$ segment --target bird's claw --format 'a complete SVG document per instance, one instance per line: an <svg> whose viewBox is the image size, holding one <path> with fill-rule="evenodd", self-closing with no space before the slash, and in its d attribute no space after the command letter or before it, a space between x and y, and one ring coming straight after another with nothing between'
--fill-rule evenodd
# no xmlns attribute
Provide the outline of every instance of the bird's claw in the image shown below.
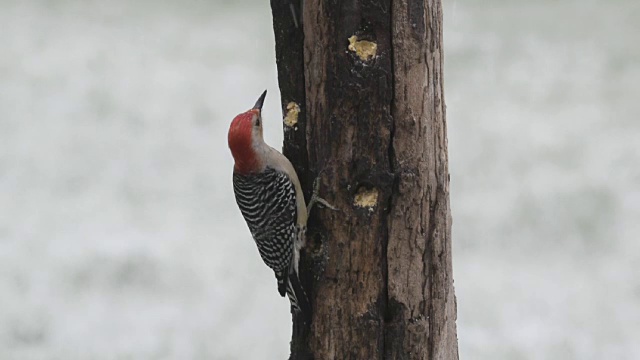
<svg viewBox="0 0 640 360"><path fill-rule="evenodd" d="M307 212L309 216L313 207L316 203L323 205L325 207L334 211L335 211L339 210L324 199L320 197L319 198L318 192L319 194L320 180L319 182L320 177L318 177L314 180L313 187L313 192L311 198L307 207Z"/></svg>

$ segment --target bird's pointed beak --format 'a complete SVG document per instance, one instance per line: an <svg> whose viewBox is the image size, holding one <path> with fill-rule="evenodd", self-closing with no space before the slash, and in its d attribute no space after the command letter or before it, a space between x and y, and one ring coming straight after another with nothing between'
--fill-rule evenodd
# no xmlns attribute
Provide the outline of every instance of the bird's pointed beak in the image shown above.
<svg viewBox="0 0 640 360"><path fill-rule="evenodd" d="M254 105L253 109L259 110L261 111L263 105L267 92L267 90L265 90Z"/></svg>

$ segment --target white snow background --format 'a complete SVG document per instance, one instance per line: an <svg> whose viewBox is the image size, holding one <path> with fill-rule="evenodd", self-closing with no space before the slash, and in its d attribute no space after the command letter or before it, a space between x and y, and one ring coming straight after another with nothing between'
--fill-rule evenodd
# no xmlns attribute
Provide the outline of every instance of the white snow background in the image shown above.
<svg viewBox="0 0 640 360"><path fill-rule="evenodd" d="M269 92L265 106L266 141L280 148L282 135L269 1L150 1L71 1L0 0L0 359L286 359L291 328L288 302L278 296L272 272L262 263L234 201L231 185L232 160L225 140L231 118L250 107L265 87ZM458 331L461 359L640 359L640 4L637 0L603 1L445 0L445 76L451 176L455 285L458 301Z"/></svg>

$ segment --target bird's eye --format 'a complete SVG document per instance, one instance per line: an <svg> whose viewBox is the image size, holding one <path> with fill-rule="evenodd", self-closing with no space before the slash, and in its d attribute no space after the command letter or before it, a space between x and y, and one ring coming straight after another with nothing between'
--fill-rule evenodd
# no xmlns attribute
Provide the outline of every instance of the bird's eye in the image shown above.
<svg viewBox="0 0 640 360"><path fill-rule="evenodd" d="M260 125L260 117L256 117L255 121L254 122L254 126L259 127Z"/></svg>

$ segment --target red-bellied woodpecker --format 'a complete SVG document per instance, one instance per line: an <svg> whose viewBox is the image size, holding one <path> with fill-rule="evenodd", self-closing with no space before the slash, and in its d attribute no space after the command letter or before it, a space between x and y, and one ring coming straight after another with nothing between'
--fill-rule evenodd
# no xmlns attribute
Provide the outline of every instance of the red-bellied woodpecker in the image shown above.
<svg viewBox="0 0 640 360"><path fill-rule="evenodd" d="M263 261L275 272L278 284L278 290L281 296L287 294L295 311L304 311L309 303L299 282L298 273L299 250L303 247L308 215L315 201L333 208L317 195L317 182L314 186L314 193L308 207L306 206L301 186L297 175L290 161L282 154L265 143L263 137L261 110L266 94L266 89L252 109L240 114L233 119L228 133L228 143L235 162L233 174L233 184L236 201L253 237Z"/></svg>

